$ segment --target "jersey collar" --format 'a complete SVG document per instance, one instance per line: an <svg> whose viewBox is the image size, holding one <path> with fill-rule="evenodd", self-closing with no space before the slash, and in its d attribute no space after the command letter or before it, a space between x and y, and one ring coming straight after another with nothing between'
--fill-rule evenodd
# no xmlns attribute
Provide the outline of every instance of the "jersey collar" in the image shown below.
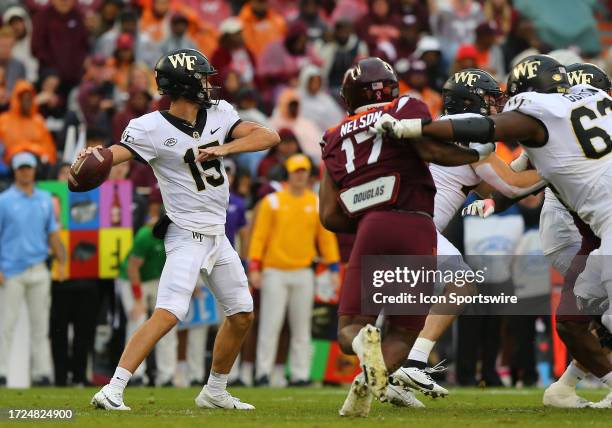
<svg viewBox="0 0 612 428"><path fill-rule="evenodd" d="M160 114L171 124L176 128L189 136L193 138L199 139L205 127L207 119L207 111L205 108L201 108L197 115L195 126L192 126L189 122L170 114L168 110L161 111Z"/></svg>

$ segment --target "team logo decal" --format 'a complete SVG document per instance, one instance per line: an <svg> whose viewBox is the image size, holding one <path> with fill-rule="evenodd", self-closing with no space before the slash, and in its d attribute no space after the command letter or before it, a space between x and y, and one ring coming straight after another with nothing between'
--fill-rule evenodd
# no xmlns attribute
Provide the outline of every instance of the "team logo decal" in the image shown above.
<svg viewBox="0 0 612 428"><path fill-rule="evenodd" d="M467 71L463 71L454 74L454 78L456 83L462 82L466 84L468 86L472 87L475 82L480 79L480 75L476 73L471 72Z"/></svg>
<svg viewBox="0 0 612 428"><path fill-rule="evenodd" d="M123 133L121 137L121 141L125 143L129 144L134 142L134 138L129 134L129 132L128 128L126 128Z"/></svg>
<svg viewBox="0 0 612 428"><path fill-rule="evenodd" d="M171 147L178 143L176 138L168 138L168 139L164 141L163 145L169 147Z"/></svg>
<svg viewBox="0 0 612 428"><path fill-rule="evenodd" d="M193 138L197 140L200 139L200 134L198 133L200 132L194 131L192 135L193 135Z"/></svg>
<svg viewBox="0 0 612 428"><path fill-rule="evenodd" d="M516 65L513 70L513 74L516 79L526 76L528 80L535 77L539 66L541 62L538 60L534 60L532 61L528 61L522 62Z"/></svg>
<svg viewBox="0 0 612 428"><path fill-rule="evenodd" d="M576 70L568 73L568 80L572 86L579 84L591 84L592 78L593 80L594 75L590 73L585 73L584 70Z"/></svg>
<svg viewBox="0 0 612 428"><path fill-rule="evenodd" d="M186 67L189 71L193 70L193 67L197 59L196 55L186 55L183 51L182 53L178 53L168 57L173 67L176 68L180 65L182 67Z"/></svg>

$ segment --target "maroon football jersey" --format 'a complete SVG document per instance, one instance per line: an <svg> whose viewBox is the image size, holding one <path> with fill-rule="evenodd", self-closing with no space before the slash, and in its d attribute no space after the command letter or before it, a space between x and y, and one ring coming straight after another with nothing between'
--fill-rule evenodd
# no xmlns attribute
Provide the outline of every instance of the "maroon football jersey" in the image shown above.
<svg viewBox="0 0 612 428"><path fill-rule="evenodd" d="M387 204L371 208L378 210L398 209L408 211L423 211L433 216L434 204L435 186L427 164L420 157L410 142L395 140L386 136L376 134L370 129L383 114L387 113L398 119L419 118L430 118L427 106L421 101L407 96L403 96L387 104L347 117L338 126L328 129L323 136L322 155L327 171L341 191L382 177L394 175L399 178L396 197Z"/></svg>

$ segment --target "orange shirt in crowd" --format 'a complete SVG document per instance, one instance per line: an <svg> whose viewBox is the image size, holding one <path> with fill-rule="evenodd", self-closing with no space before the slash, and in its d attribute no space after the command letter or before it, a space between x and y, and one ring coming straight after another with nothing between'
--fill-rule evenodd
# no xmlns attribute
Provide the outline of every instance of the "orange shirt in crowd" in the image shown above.
<svg viewBox="0 0 612 428"><path fill-rule="evenodd" d="M13 156L18 153L24 151L28 151L36 155L52 164L56 163L57 157L56 148L51 135L46 126L44 119L38 112L37 106L34 101L35 91L32 85L28 82L20 79L15 85L11 98L9 111L5 112L0 115L0 137L5 147L4 160L8 164ZM22 115L21 110L21 94L29 91L32 95L32 105L29 112L26 116Z"/></svg>
<svg viewBox="0 0 612 428"><path fill-rule="evenodd" d="M240 12L239 17L243 25L243 38L248 49L252 52L254 56L258 58L269 43L283 38L286 32L286 24L282 15L269 8L267 14L263 19L259 19L253 12L250 4L245 4Z"/></svg>
<svg viewBox="0 0 612 428"><path fill-rule="evenodd" d="M427 87L419 91L413 89L402 80L400 80L400 94L404 95L406 94L419 99L423 101L427 106L431 115L434 119L438 117L442 114L443 108L443 99L441 95L436 91L432 89Z"/></svg>

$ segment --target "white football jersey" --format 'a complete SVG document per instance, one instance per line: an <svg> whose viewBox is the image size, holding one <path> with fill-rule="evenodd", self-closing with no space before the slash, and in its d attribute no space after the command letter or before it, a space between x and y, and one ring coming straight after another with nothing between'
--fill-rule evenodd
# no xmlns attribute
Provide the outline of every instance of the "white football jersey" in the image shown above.
<svg viewBox="0 0 612 428"><path fill-rule="evenodd" d="M587 197L591 188L602 174L612 167L612 138L612 98L606 93L588 85L576 85L566 94L546 94L531 92L519 94L513 97L506 103L504 111L517 111L537 119L546 127L548 134L548 141L540 147L535 147L531 144L523 146L540 176L545 179L564 203L574 211L579 212Z"/></svg>
<svg viewBox="0 0 612 428"><path fill-rule="evenodd" d="M195 126L164 111L156 111L131 120L122 135L121 144L150 164L159 183L166 213L175 224L187 230L209 234L223 234L229 195L229 186L222 158L198 163L194 162L200 148L221 145L228 141L234 128L240 121L238 114L230 104L223 100L216 106L200 110Z"/></svg>
<svg viewBox="0 0 612 428"><path fill-rule="evenodd" d="M434 220L437 230L444 231L450 221L462 206L470 190L481 182L481 178L476 173L470 164L452 167L442 166L430 163L429 167L436 187L436 192L434 204ZM471 113L461 113L463 114L452 115L452 118L470 117L479 115ZM447 119L451 116L442 116L437 120Z"/></svg>

